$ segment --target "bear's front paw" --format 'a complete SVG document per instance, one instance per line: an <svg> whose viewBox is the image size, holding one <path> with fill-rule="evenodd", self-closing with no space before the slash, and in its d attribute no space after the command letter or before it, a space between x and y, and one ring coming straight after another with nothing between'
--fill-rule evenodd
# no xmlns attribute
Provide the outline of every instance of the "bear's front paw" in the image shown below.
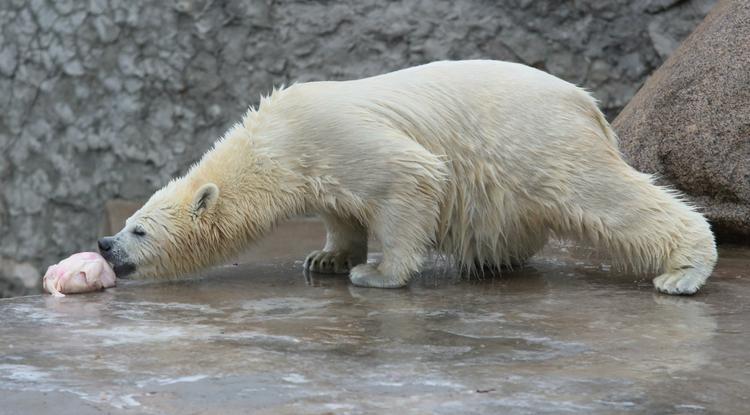
<svg viewBox="0 0 750 415"><path fill-rule="evenodd" d="M406 286L408 281L394 276L385 275L378 270L374 265L368 264L363 264L355 267L351 270L350 277L351 282L356 286L362 287L385 288L398 288Z"/></svg>
<svg viewBox="0 0 750 415"><path fill-rule="evenodd" d="M345 251L338 251L334 252L328 251L314 251L307 256L304 264L304 268L312 272L328 274L346 274L354 266L364 261L356 258Z"/></svg>

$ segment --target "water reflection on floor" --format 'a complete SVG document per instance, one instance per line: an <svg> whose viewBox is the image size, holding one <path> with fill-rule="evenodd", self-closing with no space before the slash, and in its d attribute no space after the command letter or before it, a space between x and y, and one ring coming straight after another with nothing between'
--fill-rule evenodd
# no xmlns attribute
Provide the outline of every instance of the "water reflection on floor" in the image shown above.
<svg viewBox="0 0 750 415"><path fill-rule="evenodd" d="M489 413L745 413L750 404L750 248L722 248L719 267L705 291L694 297L672 297L654 293L649 281L616 272L579 250L557 244L539 255L526 267L496 276L467 280L436 263L405 290L383 290L352 287L343 276L303 275L300 260L323 239L319 223L298 220L234 264L209 271L204 278L170 283L126 283L106 292L66 297L34 296L0 301L0 413L289 413Z"/></svg>

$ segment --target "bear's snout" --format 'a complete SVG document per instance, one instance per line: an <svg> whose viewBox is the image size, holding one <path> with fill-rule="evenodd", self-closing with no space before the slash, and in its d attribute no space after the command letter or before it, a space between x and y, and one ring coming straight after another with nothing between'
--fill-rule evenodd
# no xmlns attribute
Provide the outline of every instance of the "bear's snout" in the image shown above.
<svg viewBox="0 0 750 415"><path fill-rule="evenodd" d="M98 240L98 247L101 254L106 257L104 253L111 251L113 244L113 238L111 237L103 237Z"/></svg>
<svg viewBox="0 0 750 415"><path fill-rule="evenodd" d="M136 266L129 260L129 256L123 251L121 246L117 242L117 238L114 236L100 238L97 242L100 254L112 267L118 279L119 278L124 278L136 271Z"/></svg>

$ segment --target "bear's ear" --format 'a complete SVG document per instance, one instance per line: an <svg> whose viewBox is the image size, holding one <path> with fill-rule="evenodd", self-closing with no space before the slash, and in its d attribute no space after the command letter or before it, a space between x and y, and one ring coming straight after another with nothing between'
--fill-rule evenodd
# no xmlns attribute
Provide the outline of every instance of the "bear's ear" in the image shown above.
<svg viewBox="0 0 750 415"><path fill-rule="evenodd" d="M219 189L214 183L207 183L200 187L196 192L193 199L191 210L194 217L198 217L213 207L217 201L219 196Z"/></svg>

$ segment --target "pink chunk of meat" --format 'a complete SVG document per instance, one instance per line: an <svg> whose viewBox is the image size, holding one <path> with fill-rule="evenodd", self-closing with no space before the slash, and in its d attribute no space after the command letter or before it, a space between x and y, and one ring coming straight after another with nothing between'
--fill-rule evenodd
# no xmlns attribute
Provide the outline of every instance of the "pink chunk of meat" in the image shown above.
<svg viewBox="0 0 750 415"><path fill-rule="evenodd" d="M46 291L58 297L62 297L66 294L90 292L112 287L116 285L115 273L103 257L95 252L83 252L74 254L58 263L48 268L43 279L43 286Z"/></svg>

